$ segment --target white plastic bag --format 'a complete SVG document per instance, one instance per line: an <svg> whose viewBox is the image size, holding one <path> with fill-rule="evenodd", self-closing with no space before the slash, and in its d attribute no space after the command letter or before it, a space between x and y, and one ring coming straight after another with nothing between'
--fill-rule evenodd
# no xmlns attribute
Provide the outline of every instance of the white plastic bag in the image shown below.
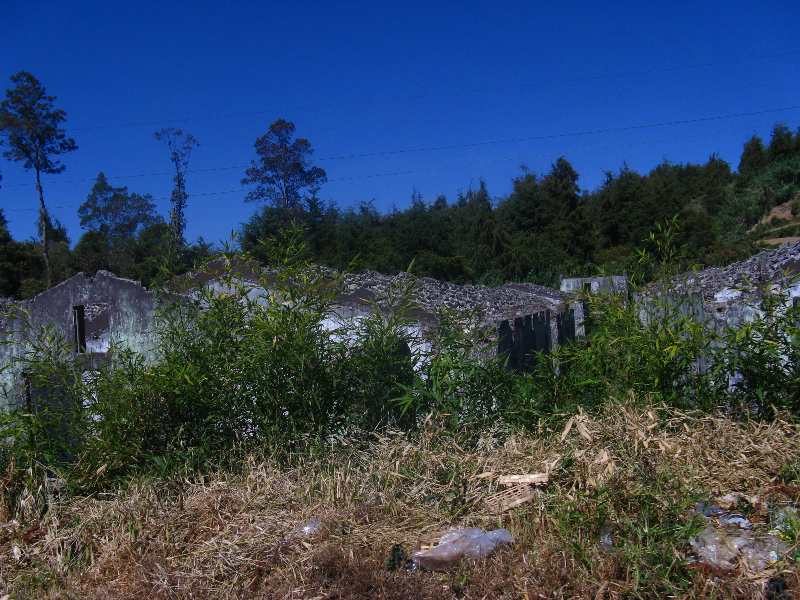
<svg viewBox="0 0 800 600"><path fill-rule="evenodd" d="M500 529L485 533L481 528L468 528L470 529L451 530L442 535L440 542L434 547L424 551L414 552L412 556L414 568L420 567L432 571L444 571L458 563L462 558L482 558L490 555L500 543L514 543L513 537L507 529Z"/></svg>
<svg viewBox="0 0 800 600"><path fill-rule="evenodd" d="M297 526L288 534L283 539L288 539L297 536L304 537L316 534L320 530L322 523L321 519L317 517L313 517L307 521Z"/></svg>

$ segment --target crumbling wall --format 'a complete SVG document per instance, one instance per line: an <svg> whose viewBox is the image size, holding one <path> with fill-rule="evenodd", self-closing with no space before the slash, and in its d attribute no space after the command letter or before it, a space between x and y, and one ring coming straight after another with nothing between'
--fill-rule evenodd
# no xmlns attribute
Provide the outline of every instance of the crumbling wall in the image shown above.
<svg viewBox="0 0 800 600"><path fill-rule="evenodd" d="M6 305L6 318L0 322L0 385L5 392L0 401L8 404L18 400L22 392L22 371L17 362L30 348L30 340L41 327L49 327L52 335L61 337L71 345L70 358L84 355L94 361L103 361L113 343L147 356L152 353L154 342L152 330L156 303L155 294L134 281L117 277L107 271L98 271L94 277L86 277L81 273L27 301Z"/></svg>
<svg viewBox="0 0 800 600"><path fill-rule="evenodd" d="M582 278L560 278L560 290L564 292L602 294L610 294L627 296L628 292L628 285L627 274L617 276Z"/></svg>
<svg viewBox="0 0 800 600"><path fill-rule="evenodd" d="M670 297L673 304L693 297L693 303L701 302L704 318L713 319L715 329L720 332L727 327L737 328L741 323L755 320L762 315L759 305L765 294L785 293L788 304L800 295L800 242L784 244L774 249L764 251L743 261L736 262L724 268L711 267L698 271L691 271L674 278L665 289L655 286L636 297L643 320L648 320L646 306L656 304L652 301L657 298Z"/></svg>

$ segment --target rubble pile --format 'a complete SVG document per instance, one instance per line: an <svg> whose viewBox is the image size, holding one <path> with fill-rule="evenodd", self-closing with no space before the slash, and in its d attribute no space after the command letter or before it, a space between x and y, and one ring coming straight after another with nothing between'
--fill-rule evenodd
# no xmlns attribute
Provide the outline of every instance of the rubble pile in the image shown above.
<svg viewBox="0 0 800 600"><path fill-rule="evenodd" d="M673 281L676 291L687 295L694 292L701 293L704 301L724 301L730 304L743 304L758 298L764 288L768 289L772 286L785 284L800 273L800 242L784 244L777 248L759 253L743 261L737 262L723 268L712 267L696 272L690 272L679 277Z"/></svg>
<svg viewBox="0 0 800 600"><path fill-rule="evenodd" d="M443 282L430 278L424 277L415 279L416 292L416 300L424 311L434 315L444 308L453 309L462 314L477 309L477 317L483 322L495 322L520 316L549 310L555 312L562 310L573 294L529 283L511 283L495 288L479 285L460 285ZM380 303L390 291L399 289L409 284L412 276L407 273L402 272L394 276L386 276L370 270L360 274L348 274L344 276L344 290L347 294L357 296L360 290L367 290L376 296Z"/></svg>

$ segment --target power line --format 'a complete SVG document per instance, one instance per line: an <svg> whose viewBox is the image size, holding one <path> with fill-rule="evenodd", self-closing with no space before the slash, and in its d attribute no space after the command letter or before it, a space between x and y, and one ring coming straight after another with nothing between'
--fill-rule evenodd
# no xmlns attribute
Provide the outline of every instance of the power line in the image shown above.
<svg viewBox="0 0 800 600"><path fill-rule="evenodd" d="M719 89L678 93L636 98L627 98L597 102L541 107L529 109L462 115L424 119L412 119L397 121L307 130L300 130L301 134L306 135L316 133L324 133L357 129L364 129L400 125L414 124L496 116L538 112L556 109L569 109L618 104L630 102L637 102L736 91L796 83L800 82L800 79ZM79 150L74 154L100 153L162 148L161 144L109 149L87 150ZM250 136L204 140L200 140L201 144L207 144L232 141L252 140L254 136Z"/></svg>
<svg viewBox="0 0 800 600"><path fill-rule="evenodd" d="M700 122L757 115L790 110L800 109L800 105L750 112L658 123L576 132L525 137L512 139L475 142L453 145L406 149L318 158L314 160L321 161L372 157L438 150L442 150L541 140L603 133L610 133L622 131ZM196 173L243 169L247 168L251 165L238 165L234 166L189 170L188 173ZM119 179L171 175L172 171L152 173L114 176L107 176L107 179ZM82 183L95 181L96 177L91 179L56 180L45 182L49 185L60 183ZM32 183L13 183L5 187L31 186L36 184Z"/></svg>
<svg viewBox="0 0 800 600"><path fill-rule="evenodd" d="M800 105L790 107L730 115L718 116L651 124L641 125L559 134L554 134L485 142L477 142L454 145L401 150L388 151L356 155L349 155L315 159L319 161L369 157L424 151L439 150L518 142L574 136L623 131L646 128L692 123L760 114L788 110L800 109Z"/></svg>
<svg viewBox="0 0 800 600"><path fill-rule="evenodd" d="M784 53L681 66L652 69L612 74L588 76L583 77L491 87L477 88L465 90L455 90L414 95L351 101L345 102L247 112L176 119L122 124L116 124L69 129L69 131L84 131L134 126L155 125L244 116L251 116L284 112L363 105L406 100L411 100L496 91L500 91L559 84L575 83L650 74L719 66L730 64L790 56L800 54L800 50Z"/></svg>
<svg viewBox="0 0 800 600"><path fill-rule="evenodd" d="M476 166L551 156L561 156L571 154L664 142L728 133L751 130L755 128L768 127L773 124L762 124L724 130L649 140L616 144L571 150L513 157L431 167L375 174L364 175L332 179L328 181L329 183L391 176L472 166ZM210 192L206 192L191 194L190 197L199 197L237 193L245 193L247 190L241 189ZM28 209L10 209L5 212L38 211L38 207ZM65 205L67 206L51 207L51 210L65 208L77 208L81 205ZM153 200L169 200L169 197L158 197ZM800 120L793 120L786 123L798 123Z"/></svg>
<svg viewBox="0 0 800 600"><path fill-rule="evenodd" d="M385 173L356 176L332 179L328 183L390 176L471 166L475 166L551 156L557 156L624 147L679 140L749 130L754 128L767 127L772 124L765 124L731 129L658 139L624 143L580 149L521 156L510 158L496 159L466 163L415 169ZM235 193L239 192L243 193L247 190L240 189L196 194L192 196L202 196ZM796 123L800 120L793 120L786 123ZM170 198L157 198L165 200Z"/></svg>

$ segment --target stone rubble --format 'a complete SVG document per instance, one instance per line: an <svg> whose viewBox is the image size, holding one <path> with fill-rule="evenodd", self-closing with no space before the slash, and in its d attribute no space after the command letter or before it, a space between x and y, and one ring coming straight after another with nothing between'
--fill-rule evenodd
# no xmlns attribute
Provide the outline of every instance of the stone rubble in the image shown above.
<svg viewBox="0 0 800 600"><path fill-rule="evenodd" d="M564 309L573 294L529 283L510 283L496 288L480 285L460 285L437 281L431 278L422 277L413 280L418 290L416 299L423 311L432 315L438 313L444 308L463 314L469 313L475 310L477 318L484 323L494 323L502 320L549 310L555 313ZM379 303L390 291L399 289L410 283L413 278L408 273L402 272L394 276L386 276L370 270L360 274L344 274L344 291L350 295L357 295L359 290L368 290L377 295Z"/></svg>
<svg viewBox="0 0 800 600"><path fill-rule="evenodd" d="M775 286L790 284L800 273L800 241L781 245L777 248L764 251L751 257L746 260L734 263L724 268L710 267L700 271L683 274L673 280L675 291L686 295L696 292L702 293L704 302L723 302L729 304L742 304L749 303L760 298L765 290L775 289Z"/></svg>

